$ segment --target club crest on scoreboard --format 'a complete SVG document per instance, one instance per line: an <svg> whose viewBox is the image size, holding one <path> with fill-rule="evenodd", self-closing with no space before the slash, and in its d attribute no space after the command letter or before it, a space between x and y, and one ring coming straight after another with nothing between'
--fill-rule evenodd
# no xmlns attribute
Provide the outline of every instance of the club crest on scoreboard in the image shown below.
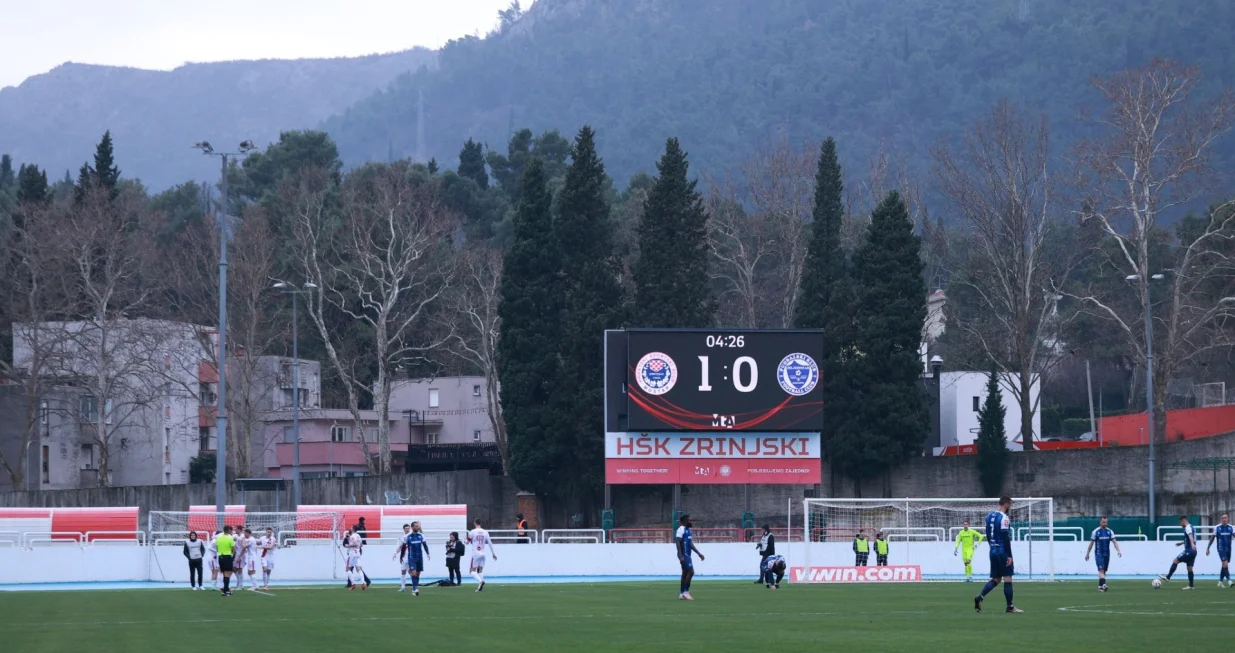
<svg viewBox="0 0 1235 653"><path fill-rule="evenodd" d="M670 391L674 386L678 377L678 371L675 363L672 358L661 352L649 352L640 359L636 366L635 373L637 384L644 392L650 395L662 395Z"/></svg>
<svg viewBox="0 0 1235 653"><path fill-rule="evenodd" d="M784 357L777 368L777 379L782 389L787 393L794 396L802 396L811 392L816 386L820 378L819 369L815 361L808 355L801 353L793 353Z"/></svg>

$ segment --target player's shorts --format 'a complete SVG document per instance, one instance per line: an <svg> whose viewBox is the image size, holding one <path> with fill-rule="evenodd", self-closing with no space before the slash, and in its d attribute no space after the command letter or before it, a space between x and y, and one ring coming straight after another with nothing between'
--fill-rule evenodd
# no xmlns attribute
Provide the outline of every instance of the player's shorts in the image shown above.
<svg viewBox="0 0 1235 653"><path fill-rule="evenodd" d="M1190 566L1194 565L1198 552L1192 551L1190 552L1184 552L1177 556L1176 561L1177 562Z"/></svg>
<svg viewBox="0 0 1235 653"><path fill-rule="evenodd" d="M689 570L693 570L693 560L689 555L680 560L681 569L684 571Z"/></svg>
<svg viewBox="0 0 1235 653"><path fill-rule="evenodd" d="M486 564L486 556L477 555L472 557L471 564L471 569L481 570L485 568Z"/></svg>
<svg viewBox="0 0 1235 653"><path fill-rule="evenodd" d="M1229 563L1231 559L1231 551L1225 551L1219 550L1218 555L1220 562Z"/></svg>
<svg viewBox="0 0 1235 653"><path fill-rule="evenodd" d="M257 568L257 561L254 557L250 556L245 560L245 566L250 573L255 573Z"/></svg>
<svg viewBox="0 0 1235 653"><path fill-rule="evenodd" d="M275 567L274 560L268 558L262 557L262 569L268 572L272 572Z"/></svg>
<svg viewBox="0 0 1235 653"><path fill-rule="evenodd" d="M1109 555L1096 555L1095 559L1097 570L1104 573L1108 570L1109 566Z"/></svg>
<svg viewBox="0 0 1235 653"><path fill-rule="evenodd" d="M232 572L234 563L232 556L224 555L220 555L218 558L218 567L220 571L227 572Z"/></svg>
<svg viewBox="0 0 1235 653"><path fill-rule="evenodd" d="M409 570L409 562L405 558L400 561L400 569L401 573L407 573Z"/></svg>
<svg viewBox="0 0 1235 653"><path fill-rule="evenodd" d="M994 579L1005 578L1009 578L1014 576L1014 565L1008 563L1008 558L1006 555L990 556L990 578Z"/></svg>
<svg viewBox="0 0 1235 653"><path fill-rule="evenodd" d="M869 552L864 553L856 553L855 566L867 566L869 558Z"/></svg>
<svg viewBox="0 0 1235 653"><path fill-rule="evenodd" d="M217 556L208 556L208 565L209 569L213 572L219 571L219 561Z"/></svg>
<svg viewBox="0 0 1235 653"><path fill-rule="evenodd" d="M415 558L407 562L408 571L423 572L424 570L424 563L423 558L415 559Z"/></svg>
<svg viewBox="0 0 1235 653"><path fill-rule="evenodd" d="M361 566L361 554L348 554L346 561L346 566L349 568L353 568Z"/></svg>
<svg viewBox="0 0 1235 653"><path fill-rule="evenodd" d="M963 550L960 552L963 563L967 565L972 563L974 555L974 550Z"/></svg>

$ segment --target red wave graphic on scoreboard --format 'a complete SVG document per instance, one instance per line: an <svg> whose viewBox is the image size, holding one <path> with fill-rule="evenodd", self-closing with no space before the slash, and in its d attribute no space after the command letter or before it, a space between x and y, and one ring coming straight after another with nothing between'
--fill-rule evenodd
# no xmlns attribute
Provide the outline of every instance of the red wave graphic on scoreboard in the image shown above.
<svg viewBox="0 0 1235 653"><path fill-rule="evenodd" d="M683 430L756 429L773 418L777 418L777 428L784 429L802 423L822 411L823 401L809 401L806 397L788 396L778 404L766 410L723 415L695 412L684 408L660 396L653 396L645 393L632 383L627 389L629 399L647 414L670 427ZM732 422L718 423L720 417L733 417Z"/></svg>

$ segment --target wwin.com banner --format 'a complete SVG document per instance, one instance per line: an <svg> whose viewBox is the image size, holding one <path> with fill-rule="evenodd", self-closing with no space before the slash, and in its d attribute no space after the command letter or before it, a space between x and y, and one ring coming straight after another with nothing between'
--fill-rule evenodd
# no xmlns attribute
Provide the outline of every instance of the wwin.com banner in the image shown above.
<svg viewBox="0 0 1235 653"><path fill-rule="evenodd" d="M790 580L794 583L869 583L892 582L916 582L922 579L920 565L895 565L893 566L858 567L794 567L790 569Z"/></svg>

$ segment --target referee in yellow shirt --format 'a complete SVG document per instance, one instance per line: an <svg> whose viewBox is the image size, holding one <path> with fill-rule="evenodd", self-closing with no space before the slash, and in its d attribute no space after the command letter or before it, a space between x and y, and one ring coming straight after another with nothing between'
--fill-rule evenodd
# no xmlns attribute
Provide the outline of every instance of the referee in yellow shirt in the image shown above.
<svg viewBox="0 0 1235 653"><path fill-rule="evenodd" d="M218 565L223 574L223 585L222 596L231 596L230 585L230 580L233 570L235 546L235 541L232 535L232 529L231 525L225 525L222 534L216 537L215 542L218 555Z"/></svg>

